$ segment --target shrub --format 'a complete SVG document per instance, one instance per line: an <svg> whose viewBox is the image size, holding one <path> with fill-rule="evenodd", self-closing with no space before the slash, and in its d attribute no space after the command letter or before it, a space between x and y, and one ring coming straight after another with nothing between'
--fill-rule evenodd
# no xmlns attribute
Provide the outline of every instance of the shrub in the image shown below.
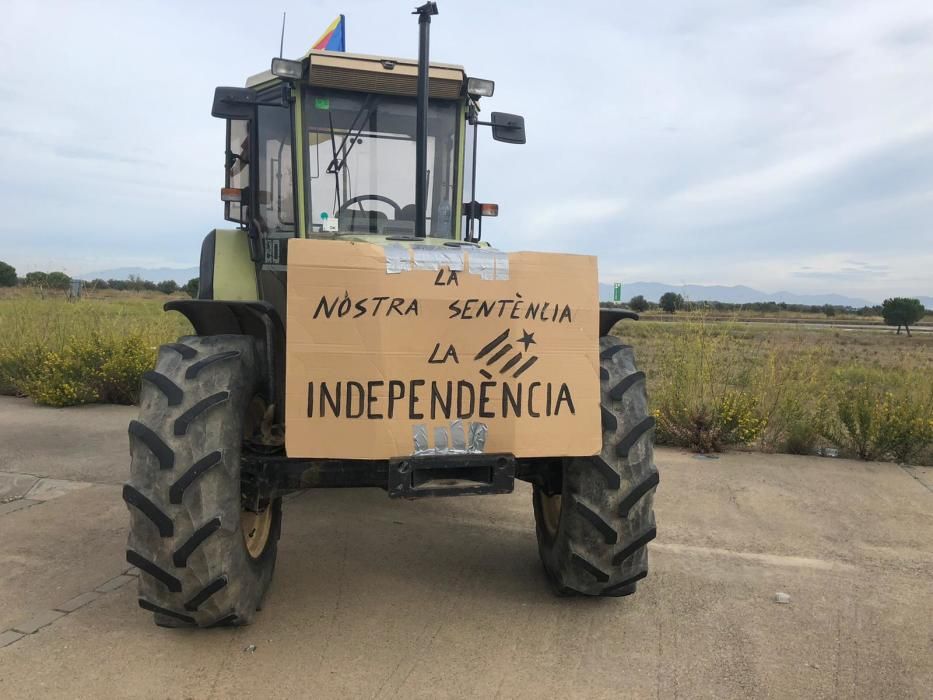
<svg viewBox="0 0 933 700"><path fill-rule="evenodd" d="M892 458L905 463L928 450L933 443L933 396L917 395L904 386L895 391L890 390L888 378L878 372L864 371L850 371L838 374L836 382L830 393L822 398L820 423L823 436L848 453L865 460Z"/></svg>
<svg viewBox="0 0 933 700"><path fill-rule="evenodd" d="M11 287L16 286L18 280L15 268L7 263L0 261L0 287Z"/></svg>
<svg viewBox="0 0 933 700"><path fill-rule="evenodd" d="M199 277L191 279L185 284L183 288L186 293L192 298L197 298L199 291L199 285L200 281Z"/></svg>
<svg viewBox="0 0 933 700"><path fill-rule="evenodd" d="M785 426L780 445L781 451L790 454L809 455L815 453L820 437L820 432L813 420L802 420L789 421Z"/></svg>
<svg viewBox="0 0 933 700"><path fill-rule="evenodd" d="M141 374L153 365L157 346L191 332L191 326L180 314L165 314L159 303L132 298L130 302L102 300L72 305L64 299L42 299L31 297L6 300L0 305L0 393L31 397L39 403L62 405L100 401L127 403L136 399Z"/></svg>
<svg viewBox="0 0 933 700"><path fill-rule="evenodd" d="M656 437L659 443L685 447L702 452L718 451L729 445L747 444L758 439L767 424L758 399L746 389L750 386L746 368L738 366L730 349L734 340L732 336L734 329L730 324L708 324L701 320L682 323L679 330L662 349L655 361L656 371L651 374L649 387L653 410L657 423Z"/></svg>
<svg viewBox="0 0 933 700"><path fill-rule="evenodd" d="M165 280L156 284L157 289L161 292L165 294L171 294L179 290L178 284L173 280Z"/></svg>
<svg viewBox="0 0 933 700"><path fill-rule="evenodd" d="M759 437L765 425L765 421L758 413L754 400L746 394L729 390L711 404L669 404L663 409L658 409L654 414L657 421L658 442L685 447L702 453L717 452L729 445L749 444Z"/></svg>
<svg viewBox="0 0 933 700"><path fill-rule="evenodd" d="M48 351L38 356L36 364L25 372L21 389L38 403L58 407L98 402L132 404L138 400L140 375L153 366L155 354L139 335L105 337L96 332L84 337L72 337L62 351Z"/></svg>

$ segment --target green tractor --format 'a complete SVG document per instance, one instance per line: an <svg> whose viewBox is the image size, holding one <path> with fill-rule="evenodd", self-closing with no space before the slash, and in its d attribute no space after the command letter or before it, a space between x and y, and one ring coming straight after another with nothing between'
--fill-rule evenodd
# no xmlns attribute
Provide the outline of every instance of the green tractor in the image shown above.
<svg viewBox="0 0 933 700"><path fill-rule="evenodd" d="M482 241L482 221L498 208L476 201L477 129L490 126L495 141L525 143L524 119L497 111L482 121L479 104L493 95L494 82L468 77L462 67L428 62L429 34L435 3L417 8L420 36L418 61L313 50L301 60L273 59L271 69L248 80L245 88L216 88L212 112L226 126L225 218L236 227L211 231L202 244L198 299L170 301L164 308L184 314L197 333L160 347L155 368L143 376L139 418L130 423L131 478L122 491L131 517L127 561L139 569L139 606L153 613L156 625L206 627L249 624L273 577L285 494L308 487L377 487L401 498L510 493L516 479L531 483L539 549L547 577L558 595L627 596L647 574L647 543L656 536L653 501L659 475L653 463L653 420L648 411L644 373L636 370L632 348L610 333L615 323L635 313L597 308L595 261L584 279L541 280L542 271L515 256L509 281L508 256ZM316 382L306 378L322 367L338 379L349 371L343 360L367 368L396 361L379 343L411 344L431 313L432 348L424 379ZM509 301L447 300L439 279L458 279L492 290L525 280L567 290L586 288L588 302L572 309L527 302L520 293ZM584 345L551 358L532 354L552 332ZM419 301L377 290L424 279L432 291ZM468 320L491 321L513 324L493 338L460 330ZM584 354L588 358L574 380L584 387L573 399L565 375ZM369 274L378 289L361 300L354 278ZM299 290L321 283L320 303L299 301ZM479 372L475 386L456 376L470 360ZM413 444L384 438L392 430L413 436ZM373 356L352 344L365 335ZM544 261L582 260L585 256L550 256ZM364 258L383 270L355 268ZM525 370L542 375L522 386ZM467 332L457 345L440 341Z"/></svg>

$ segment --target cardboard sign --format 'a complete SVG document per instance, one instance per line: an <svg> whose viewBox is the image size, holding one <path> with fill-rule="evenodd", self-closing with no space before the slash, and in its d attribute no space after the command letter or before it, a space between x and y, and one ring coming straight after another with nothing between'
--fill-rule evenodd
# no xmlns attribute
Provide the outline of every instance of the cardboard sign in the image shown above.
<svg viewBox="0 0 933 700"><path fill-rule="evenodd" d="M286 450L289 457L365 459L389 459L421 453L464 452L511 453L518 457L593 455L601 450L599 387L597 266L594 257L538 253L510 253L472 247L422 246L390 242L386 247L358 242L294 239L289 241L286 371Z"/></svg>

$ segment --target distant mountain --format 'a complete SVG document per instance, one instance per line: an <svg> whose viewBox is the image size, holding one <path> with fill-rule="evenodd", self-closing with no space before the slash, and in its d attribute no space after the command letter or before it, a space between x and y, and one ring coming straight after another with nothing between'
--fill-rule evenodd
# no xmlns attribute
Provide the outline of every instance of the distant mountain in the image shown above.
<svg viewBox="0 0 933 700"><path fill-rule="evenodd" d="M111 279L124 280L132 276L137 276L147 281L158 282L169 280L173 280L180 284L185 284L191 279L199 276L199 268L195 267L179 269L175 268L156 268L126 267L85 273L77 276L84 280L102 279L107 280Z"/></svg>
<svg viewBox="0 0 933 700"><path fill-rule="evenodd" d="M652 282L636 282L631 284L624 284L622 288L622 301L627 301L636 295L643 295L648 301L657 302L665 292L675 292L692 301L717 301L725 303L740 304L773 301L779 303L814 305L822 305L826 304L857 307L872 305L868 300L836 294L798 294L786 291L767 293L745 286L693 285L674 285ZM600 283L600 299L609 301L613 299L613 284Z"/></svg>

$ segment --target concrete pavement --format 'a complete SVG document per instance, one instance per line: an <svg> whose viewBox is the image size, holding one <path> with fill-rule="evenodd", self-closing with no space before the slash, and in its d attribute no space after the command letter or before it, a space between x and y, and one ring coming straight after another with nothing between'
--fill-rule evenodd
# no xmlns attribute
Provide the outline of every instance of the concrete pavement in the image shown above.
<svg viewBox="0 0 933 700"><path fill-rule="evenodd" d="M376 490L310 491L287 500L277 574L257 623L247 628L198 631L157 629L135 603L135 578L123 559L127 519L119 488L127 469L126 424L135 411L119 407L43 410L24 400L0 398L0 502L0 571L0 697L478 697L683 697L930 698L933 693L933 497L930 470L840 460L736 453L709 460L672 450L657 451L662 480L656 502L659 537L650 546L651 572L634 596L622 599L559 599L550 595L537 561L529 488L520 483L513 495L397 502ZM788 605L773 601L779 590L791 596Z"/></svg>

